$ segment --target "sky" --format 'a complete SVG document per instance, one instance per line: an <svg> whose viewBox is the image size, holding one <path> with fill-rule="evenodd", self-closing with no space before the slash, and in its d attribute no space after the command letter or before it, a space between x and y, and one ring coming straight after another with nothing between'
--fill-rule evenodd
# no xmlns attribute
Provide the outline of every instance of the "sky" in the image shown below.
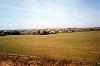
<svg viewBox="0 0 100 66"><path fill-rule="evenodd" d="M40 28L38 29L43 28L60 28L77 27L100 27L100 0L0 0L0 29L35 29Z"/></svg>

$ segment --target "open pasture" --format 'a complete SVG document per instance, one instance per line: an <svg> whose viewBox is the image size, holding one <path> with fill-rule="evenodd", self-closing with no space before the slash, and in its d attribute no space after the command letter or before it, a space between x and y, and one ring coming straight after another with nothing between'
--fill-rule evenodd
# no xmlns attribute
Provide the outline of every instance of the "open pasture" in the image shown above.
<svg viewBox="0 0 100 66"><path fill-rule="evenodd" d="M93 31L89 32L83 32L67 33L54 34L46 35L13 35L1 36L0 39L0 52L11 54L27 55L38 56L46 56L58 58L72 58L72 59L74 58L79 59L83 58L96 60L100 60L100 31Z"/></svg>

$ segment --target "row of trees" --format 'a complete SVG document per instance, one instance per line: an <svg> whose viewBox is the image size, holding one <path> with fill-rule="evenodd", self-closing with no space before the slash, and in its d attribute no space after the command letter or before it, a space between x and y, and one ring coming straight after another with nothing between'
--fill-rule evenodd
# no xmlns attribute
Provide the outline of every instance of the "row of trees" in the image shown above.
<svg viewBox="0 0 100 66"><path fill-rule="evenodd" d="M19 33L22 35L45 35L49 34L48 31L42 29L40 30L28 31L23 31Z"/></svg>
<svg viewBox="0 0 100 66"><path fill-rule="evenodd" d="M39 30L31 31L20 31L16 30L6 31L0 31L0 36L13 35L45 35L49 34L49 32L45 30L41 30L43 29Z"/></svg>
<svg viewBox="0 0 100 66"><path fill-rule="evenodd" d="M30 30L4 30L0 31L0 36L13 35L45 35L59 33L67 33L78 32L91 31L96 31L100 30L100 28L96 27L97 28L74 28L60 29L39 29L28 31Z"/></svg>
<svg viewBox="0 0 100 66"><path fill-rule="evenodd" d="M15 30L7 31L3 31L5 30L1 31L0 32L0 36L12 35L20 35L20 31Z"/></svg>

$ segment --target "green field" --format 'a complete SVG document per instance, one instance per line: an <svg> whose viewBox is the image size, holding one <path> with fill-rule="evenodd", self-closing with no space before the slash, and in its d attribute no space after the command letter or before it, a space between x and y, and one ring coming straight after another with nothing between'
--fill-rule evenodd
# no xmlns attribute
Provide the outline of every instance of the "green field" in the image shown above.
<svg viewBox="0 0 100 66"><path fill-rule="evenodd" d="M84 57L88 59L93 59L100 60L100 31L93 31L89 32L82 32L66 33L55 34L45 35L13 35L1 36L0 39L0 52L11 54L29 55L38 56L38 55L47 56L54 57L73 58L82 58Z"/></svg>

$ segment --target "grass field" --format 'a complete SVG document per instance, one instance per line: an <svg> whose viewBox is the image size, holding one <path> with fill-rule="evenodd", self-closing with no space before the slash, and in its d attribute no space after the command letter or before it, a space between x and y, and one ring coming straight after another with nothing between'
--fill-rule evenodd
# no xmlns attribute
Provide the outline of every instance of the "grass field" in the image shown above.
<svg viewBox="0 0 100 66"><path fill-rule="evenodd" d="M93 31L91 32L83 32L67 33L54 34L46 35L15 35L1 36L0 39L0 52L11 54L27 55L40 56L38 55L47 56L53 57L66 58L74 58L78 59L82 58L86 57L85 58L93 60L92 59L100 60L100 31Z"/></svg>

